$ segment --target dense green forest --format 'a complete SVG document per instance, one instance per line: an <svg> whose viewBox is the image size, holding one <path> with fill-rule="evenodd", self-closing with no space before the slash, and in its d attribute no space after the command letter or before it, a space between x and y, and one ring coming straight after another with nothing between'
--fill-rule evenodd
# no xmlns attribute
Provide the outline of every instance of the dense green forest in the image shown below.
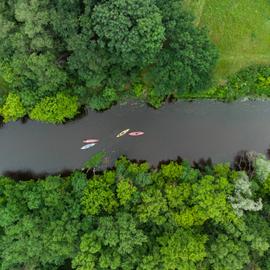
<svg viewBox="0 0 270 270"><path fill-rule="evenodd" d="M217 51L210 41L205 30L196 28L193 23L193 17L183 8L181 0L162 1L158 0L47 0L42 1L2 0L0 4L0 74L3 80L0 84L0 97L1 113L5 122L17 119L27 114L33 119L38 120L58 123L75 116L81 104L97 110L106 109L119 100L125 98L140 97L156 107L168 96L176 96L184 90L190 92L198 91L209 85L212 70L217 58Z"/></svg>
<svg viewBox="0 0 270 270"><path fill-rule="evenodd" d="M46 0L42 1L2 0L0 4L0 114L5 122L13 121L26 115L35 120L56 123L61 123L76 116L80 112L82 107L103 110L110 108L113 104L131 99L139 99L158 109L166 100L189 99L214 99L230 101L243 97L256 98L270 98L269 45L270 30L268 20L270 9L269 1L265 0L225 0L221 2L217 0L70 0Z"/></svg>
<svg viewBox="0 0 270 270"><path fill-rule="evenodd" d="M122 157L117 160L114 168L94 173L91 168L96 167L103 154L98 154L84 165L85 169L74 171L69 177L49 176L44 179L21 181L17 181L1 176L0 181L0 270L21 269L34 270L57 269L75 269L82 270L115 269L160 270L164 269L195 270L266 270L270 269L270 163L263 155L249 152L239 164L245 164L246 171L233 169L227 164L210 165L202 167L192 167L186 162L175 161L152 168L146 163L134 163Z"/></svg>
<svg viewBox="0 0 270 270"><path fill-rule="evenodd" d="M0 0L0 114L4 122L14 121L25 116L35 120L53 123L62 123L75 117L84 107L102 111L121 101L132 99L139 99L158 109L165 100L209 98L230 101L242 97L270 97L270 84L269 25L270 3L266 0L89 0ZM106 153L99 153L86 162L81 170L76 170L67 176L53 175L40 179L15 179L0 175L0 270L123 270L270 270L270 161L263 155L251 152L242 156L232 168L229 164L221 164L200 166L178 161L161 163L156 169L145 162L133 162L123 156L118 159L113 168L97 170Z"/></svg>

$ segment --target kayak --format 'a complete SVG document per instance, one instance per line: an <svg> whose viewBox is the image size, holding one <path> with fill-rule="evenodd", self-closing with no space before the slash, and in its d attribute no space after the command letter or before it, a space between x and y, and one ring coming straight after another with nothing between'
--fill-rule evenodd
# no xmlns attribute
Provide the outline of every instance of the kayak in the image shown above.
<svg viewBox="0 0 270 270"><path fill-rule="evenodd" d="M88 149L89 148L95 146L95 143L90 143L92 144L87 144L81 147L82 150Z"/></svg>
<svg viewBox="0 0 270 270"><path fill-rule="evenodd" d="M134 131L136 132L131 132L127 135L132 136L140 136L144 134L144 132L140 131Z"/></svg>
<svg viewBox="0 0 270 270"><path fill-rule="evenodd" d="M92 143L96 143L100 141L97 139L86 139L82 141L84 142L82 143L90 143L88 144Z"/></svg>
<svg viewBox="0 0 270 270"><path fill-rule="evenodd" d="M118 138L124 135L128 132L129 132L130 129L127 129L120 132L120 133L115 136Z"/></svg>

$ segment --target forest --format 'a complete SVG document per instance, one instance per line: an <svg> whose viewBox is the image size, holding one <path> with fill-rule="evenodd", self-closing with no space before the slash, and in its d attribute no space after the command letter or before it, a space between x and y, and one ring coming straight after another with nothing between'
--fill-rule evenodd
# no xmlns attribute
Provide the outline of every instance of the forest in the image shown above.
<svg viewBox="0 0 270 270"><path fill-rule="evenodd" d="M203 270L238 270L247 269L266 270L270 268L270 162L262 154L250 153L245 157L249 164L244 172L237 167L233 169L227 164L221 164L193 167L186 161L172 161L160 164L156 169L145 162L135 163L123 156L117 159L114 168L93 172L93 166L97 168L105 153L98 153L85 164L83 170L77 170L64 177L59 175L49 176L44 179L17 181L3 175L0 179L0 270L21 269L75 269L79 270L124 269L156 270L160 269Z"/></svg>
<svg viewBox="0 0 270 270"><path fill-rule="evenodd" d="M193 25L193 16L182 6L182 1L176 0L165 1L153 0L111 0L107 1L97 0L74 0L16 1L3 0L0 4L0 74L2 78L0 82L0 97L1 113L4 122L13 121L25 115L34 120L56 123L60 123L72 118L78 113L79 107L84 106L99 110L104 110L124 98L140 97L154 107L160 106L161 102L169 96L176 96L184 90L191 92L198 91L206 87L209 83L212 71L217 58L217 50L210 41L205 30L197 28Z"/></svg>
<svg viewBox="0 0 270 270"><path fill-rule="evenodd" d="M137 100L157 109L166 102L182 99L208 99L231 101L242 98L257 98L270 99L270 23L270 2L265 0L47 0L0 0L0 122L6 123L26 118L47 123L60 124L73 119L85 109L104 111L124 101ZM229 163L200 165L178 160L161 162L155 167L146 162L131 161L125 156L119 157L112 168L100 168L106 153L100 152L90 158L82 167L66 175L60 173L36 178L16 179L4 174L0 177L0 270L222 270L270 270L270 160L262 154L247 151L233 166Z"/></svg>

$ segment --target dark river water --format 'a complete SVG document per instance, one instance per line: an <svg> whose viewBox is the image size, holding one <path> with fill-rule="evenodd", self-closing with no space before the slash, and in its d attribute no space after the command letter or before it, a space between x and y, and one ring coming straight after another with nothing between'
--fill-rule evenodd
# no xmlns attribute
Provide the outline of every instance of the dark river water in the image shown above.
<svg viewBox="0 0 270 270"><path fill-rule="evenodd" d="M75 121L71 121L64 125L53 125L30 121L24 124L19 121L5 125L0 130L0 174L7 174L14 172L23 172L30 171L35 174L52 173L80 168L85 161L98 151L105 150L108 154L105 165L111 166L114 160L122 153L131 159L146 160L155 165L162 160L175 159L179 156L190 161L196 161L211 158L214 163L219 162L232 161L239 150L252 150L263 153L268 149L270 142L270 102L262 101L223 103L207 101L199 102L180 102L168 104L158 110L137 104L119 105L103 113L98 113L91 111L84 117ZM139 137L126 136L119 138L114 137L117 133L126 128L144 131L146 135ZM84 138L100 138L100 143L87 150L80 150Z"/></svg>

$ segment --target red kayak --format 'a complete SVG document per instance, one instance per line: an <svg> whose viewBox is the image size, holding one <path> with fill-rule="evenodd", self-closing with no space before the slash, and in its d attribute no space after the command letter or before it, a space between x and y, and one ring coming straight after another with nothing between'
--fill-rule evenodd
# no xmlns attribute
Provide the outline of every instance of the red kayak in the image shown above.
<svg viewBox="0 0 270 270"><path fill-rule="evenodd" d="M144 132L140 131L134 131L136 132L131 132L127 135L132 136L140 136L144 134Z"/></svg>
<svg viewBox="0 0 270 270"><path fill-rule="evenodd" d="M92 143L96 143L100 141L97 139L86 139L82 141L84 142L82 143L87 143L91 144Z"/></svg>

